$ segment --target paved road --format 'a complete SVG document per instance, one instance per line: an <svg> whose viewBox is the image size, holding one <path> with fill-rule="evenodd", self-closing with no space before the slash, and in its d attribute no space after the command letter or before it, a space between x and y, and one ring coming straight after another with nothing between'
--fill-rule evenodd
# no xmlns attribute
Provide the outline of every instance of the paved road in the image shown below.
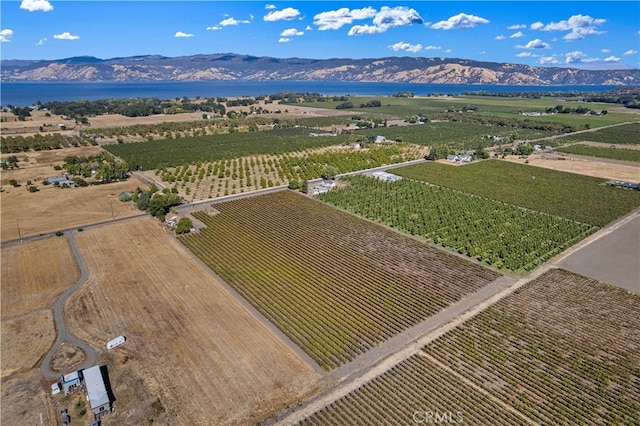
<svg viewBox="0 0 640 426"><path fill-rule="evenodd" d="M54 306L54 319L56 331L56 340L47 353L44 358L41 365L41 371L42 375L48 378L59 378L61 373L53 371L50 367L53 357L64 341L81 349L85 354L85 360L82 366L76 368L83 369L94 365L96 360L96 352L90 345L71 334L67 331L64 320L64 304L70 295L85 283L88 277L88 270L81 256L71 231L64 233L68 239L75 259L81 273L80 277L76 283L70 287L59 297Z"/></svg>

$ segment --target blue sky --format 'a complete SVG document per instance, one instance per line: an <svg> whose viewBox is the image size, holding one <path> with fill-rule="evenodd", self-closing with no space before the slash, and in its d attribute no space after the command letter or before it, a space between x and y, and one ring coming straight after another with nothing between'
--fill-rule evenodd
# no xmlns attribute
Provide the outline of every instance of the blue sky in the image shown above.
<svg viewBox="0 0 640 426"><path fill-rule="evenodd" d="M319 58L372 58L390 56L443 57L549 66L589 63L625 64L640 68L640 1L406 1L402 2L354 1L296 1L278 2L242 1L108 1L1 0L0 5L0 46L2 59L58 59L75 56L91 56L106 58L153 54L173 56L230 52L260 56Z"/></svg>

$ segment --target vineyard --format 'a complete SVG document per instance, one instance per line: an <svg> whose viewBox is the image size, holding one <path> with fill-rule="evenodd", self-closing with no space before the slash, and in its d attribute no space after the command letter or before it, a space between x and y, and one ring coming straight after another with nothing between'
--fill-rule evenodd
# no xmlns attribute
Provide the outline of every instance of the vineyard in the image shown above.
<svg viewBox="0 0 640 426"><path fill-rule="evenodd" d="M280 191L274 193L214 204L219 213L212 217L202 212L193 214L207 226L198 233L182 237L181 241L211 268L326 370L334 369L441 310L499 277L498 273L428 246L422 243L289 191Z"/></svg>
<svg viewBox="0 0 640 426"><path fill-rule="evenodd" d="M638 136L640 133L640 123L635 123L628 124L596 130L597 131L569 136L562 138L563 142L573 141L582 142L587 141L604 143L608 144L639 145Z"/></svg>
<svg viewBox="0 0 640 426"><path fill-rule="evenodd" d="M308 148L334 145L343 143L347 141L347 135L338 135L334 137L313 137L308 134L313 130L297 128L295 134L288 134L278 130L235 133L226 133L143 142L120 144L104 145L106 150L128 162L133 169L140 168L145 170L154 169L160 165L170 167L202 161L212 161L237 158L251 155L264 154L276 154L303 150Z"/></svg>
<svg viewBox="0 0 640 426"><path fill-rule="evenodd" d="M423 158L429 152L425 146L402 144L371 144L364 148L355 150L348 146L338 146L274 155L261 155L208 162L198 162L169 169L162 167L156 170L154 178L170 186L175 186L187 200L201 200L288 184L292 181L300 182L321 177L326 166L331 165L339 173L343 173Z"/></svg>
<svg viewBox="0 0 640 426"><path fill-rule="evenodd" d="M640 162L640 149L630 149L607 147L592 146L584 144L576 144L557 148L556 151L567 153L602 158L636 162Z"/></svg>
<svg viewBox="0 0 640 426"><path fill-rule="evenodd" d="M349 184L348 188L319 195L319 199L362 216L411 234L423 237L434 243L498 268L514 271L529 271L595 231L596 227L520 208L507 204L441 187L428 185L423 182L405 179L392 183L386 183L370 177L353 176L342 179Z"/></svg>
<svg viewBox="0 0 640 426"><path fill-rule="evenodd" d="M422 423L433 424L437 412L443 423L456 423L489 425L542 424L602 424L637 425L640 421L640 357L637 350L640 345L640 298L621 289L556 268L544 274L521 289L429 345L419 354L401 363L299 423L305 425L381 424L390 425ZM431 422L425 421L431 412Z"/></svg>
<svg viewBox="0 0 640 426"><path fill-rule="evenodd" d="M617 424L636 425L640 423L640 358L638 350L640 343L640 297L621 289L558 269L549 271L506 299L426 347L425 352L539 424Z"/></svg>
<svg viewBox="0 0 640 426"><path fill-rule="evenodd" d="M435 424L439 423L501 425L507 426L524 425L529 423L498 405L488 397L457 378L441 370L438 366L422 356L416 355L400 364L351 393L302 421L299 425L387 425L391 426L415 424ZM435 421L435 414L446 420Z"/></svg>
<svg viewBox="0 0 640 426"><path fill-rule="evenodd" d="M621 191L604 184L606 180L592 177L508 162L493 160L488 160L460 167L455 167L445 164L431 162L393 169L392 172L407 178L415 179L485 197L533 210L601 227L640 206L640 194L634 191Z"/></svg>

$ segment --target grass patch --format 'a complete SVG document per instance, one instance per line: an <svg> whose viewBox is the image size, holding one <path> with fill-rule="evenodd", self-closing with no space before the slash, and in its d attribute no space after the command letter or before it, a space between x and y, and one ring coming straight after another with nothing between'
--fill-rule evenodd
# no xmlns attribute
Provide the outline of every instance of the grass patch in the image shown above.
<svg viewBox="0 0 640 426"><path fill-rule="evenodd" d="M625 161L640 162L640 150L634 149L629 149L610 147L599 147L582 144L575 144L573 145L565 146L557 148L556 151L572 154L608 159L612 159Z"/></svg>

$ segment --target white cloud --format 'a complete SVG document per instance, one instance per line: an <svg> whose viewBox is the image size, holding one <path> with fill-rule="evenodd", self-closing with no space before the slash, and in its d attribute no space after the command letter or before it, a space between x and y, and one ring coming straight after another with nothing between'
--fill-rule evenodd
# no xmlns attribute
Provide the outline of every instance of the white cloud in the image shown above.
<svg viewBox="0 0 640 426"><path fill-rule="evenodd" d="M386 32L388 29L416 24L421 24L424 22L416 10L402 6L392 7L383 6L375 15L372 21L373 25L358 25L354 26L349 30L348 35L358 35L382 33Z"/></svg>
<svg viewBox="0 0 640 426"><path fill-rule="evenodd" d="M543 23L538 21L530 25L530 29L535 30L539 30L545 26Z"/></svg>
<svg viewBox="0 0 640 426"><path fill-rule="evenodd" d="M552 22L546 25L539 22L532 24L531 28L533 29L545 31L571 31L563 37L566 40L575 40L584 38L587 35L594 35L603 34L606 32L598 30L598 27L606 22L606 19L594 18L587 15L572 15L568 20L564 20L557 22Z"/></svg>
<svg viewBox="0 0 640 426"><path fill-rule="evenodd" d="M313 29L310 25L307 25L306 29L305 27L305 31L312 31Z"/></svg>
<svg viewBox="0 0 640 426"><path fill-rule="evenodd" d="M290 38L283 37L278 40L278 43L286 43L292 41L292 39Z"/></svg>
<svg viewBox="0 0 640 426"><path fill-rule="evenodd" d="M285 37L300 36L304 35L304 31L300 31L295 28L290 28L285 30L280 34L280 36Z"/></svg>
<svg viewBox="0 0 640 426"><path fill-rule="evenodd" d="M355 9L351 10L347 8L342 8L335 10L320 13L314 16L314 20L313 24L317 26L319 31L330 30L336 30L345 25L351 24L355 20L360 20L375 17L376 11L372 6L360 9Z"/></svg>
<svg viewBox="0 0 640 426"><path fill-rule="evenodd" d="M622 60L621 58L617 57L616 57L612 55L604 59L604 62L621 62Z"/></svg>
<svg viewBox="0 0 640 426"><path fill-rule="evenodd" d="M512 30L518 30L527 28L527 26L526 25L516 24L515 25L511 25L507 27L507 29Z"/></svg>
<svg viewBox="0 0 640 426"><path fill-rule="evenodd" d="M507 38L503 35L499 35L495 37L495 40L503 40Z"/></svg>
<svg viewBox="0 0 640 426"><path fill-rule="evenodd" d="M14 33L14 31L10 29L4 29L0 30L0 42L11 42L11 39Z"/></svg>
<svg viewBox="0 0 640 426"><path fill-rule="evenodd" d="M48 0L22 0L20 8L32 12L36 11L40 11L47 12L53 10L53 6L49 2Z"/></svg>
<svg viewBox="0 0 640 426"><path fill-rule="evenodd" d="M290 7L288 7L282 10L270 12L263 17L264 21L272 22L282 20L292 20L296 18L300 15L300 11Z"/></svg>
<svg viewBox="0 0 640 426"><path fill-rule="evenodd" d="M206 27L206 30L215 31L220 30L223 28L220 26L208 26L210 27Z"/></svg>
<svg viewBox="0 0 640 426"><path fill-rule="evenodd" d="M623 53L624 56L628 56L633 55L638 53L638 51L636 50L630 49Z"/></svg>
<svg viewBox="0 0 640 426"><path fill-rule="evenodd" d="M423 49L421 44L415 44L413 45L409 43L403 42L399 42L389 46L392 50L397 51L403 51L412 52L414 53L419 51Z"/></svg>
<svg viewBox="0 0 640 426"><path fill-rule="evenodd" d="M550 44L546 43L539 39L535 39L530 41L525 45L517 45L514 47L521 49L539 49L550 48Z"/></svg>
<svg viewBox="0 0 640 426"><path fill-rule="evenodd" d="M47 38L43 38L39 40L36 44L37 46L41 46L45 44L47 40Z"/></svg>
<svg viewBox="0 0 640 426"><path fill-rule="evenodd" d="M276 6L272 4L267 4L266 6L265 4L265 9L270 10L276 9Z"/></svg>
<svg viewBox="0 0 640 426"><path fill-rule="evenodd" d="M531 52L525 52L527 51L523 52L522 52L515 55L517 57L528 57L532 56Z"/></svg>
<svg viewBox="0 0 640 426"><path fill-rule="evenodd" d="M348 33L349 36L358 35L374 34L386 32L381 28L376 26L368 25L356 25L351 28Z"/></svg>
<svg viewBox="0 0 640 426"><path fill-rule="evenodd" d="M515 38L519 38L525 36L523 35L525 34L520 31L519 31L515 33L508 37L512 39Z"/></svg>
<svg viewBox="0 0 640 426"><path fill-rule="evenodd" d="M186 33L181 31L177 31L174 36L174 37L179 38L189 38L194 36L194 34Z"/></svg>
<svg viewBox="0 0 640 426"><path fill-rule="evenodd" d="M431 25L431 28L436 29L450 30L451 29L458 29L473 28L480 24L486 24L490 22L487 19L473 15L468 15L464 13L459 14L451 17L445 21L441 21Z"/></svg>
<svg viewBox="0 0 640 426"><path fill-rule="evenodd" d="M600 50L602 51L600 52L605 53L610 53L610 49L604 48Z"/></svg>
<svg viewBox="0 0 640 426"><path fill-rule="evenodd" d="M62 33L53 35L54 39L65 40L76 40L80 38L79 36L75 35L73 35L69 32L64 32Z"/></svg>
<svg viewBox="0 0 640 426"><path fill-rule="evenodd" d="M241 24L248 24L251 22L248 20L237 20L233 17L229 17L229 18L223 20L219 23L219 27L232 26L233 26Z"/></svg>
<svg viewBox="0 0 640 426"><path fill-rule="evenodd" d="M546 56L548 57L543 56L538 59L538 63L542 65L550 65L559 64L559 62L555 57L551 56Z"/></svg>
<svg viewBox="0 0 640 426"><path fill-rule="evenodd" d="M430 46L424 46L424 50L440 50L442 49L441 46L428 45Z"/></svg>
<svg viewBox="0 0 640 426"><path fill-rule="evenodd" d="M580 51L574 51L565 54L565 61L567 64L574 63L579 63L583 61L583 59L587 57L587 56L584 52Z"/></svg>

